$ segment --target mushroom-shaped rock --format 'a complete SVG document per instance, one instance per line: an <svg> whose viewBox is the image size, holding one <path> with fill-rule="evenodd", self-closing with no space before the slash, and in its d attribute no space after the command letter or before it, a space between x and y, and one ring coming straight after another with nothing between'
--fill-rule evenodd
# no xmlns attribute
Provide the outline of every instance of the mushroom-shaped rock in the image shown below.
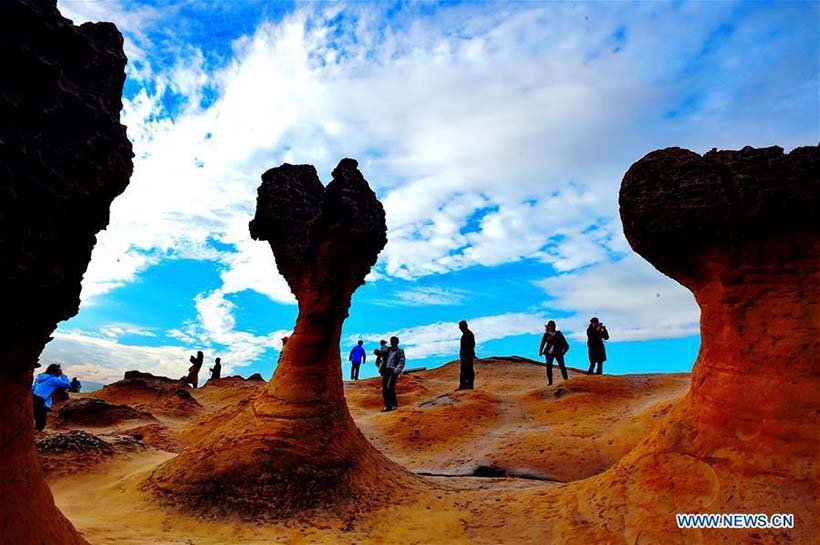
<svg viewBox="0 0 820 545"><path fill-rule="evenodd" d="M258 195L256 216L249 226L253 238L269 241L279 269L299 301L298 319L272 378L262 393L242 412L156 470L146 485L171 502L202 512L256 519L273 519L320 509L322 514L343 517L352 510L367 509L382 505L386 496L395 502L423 482L376 451L356 427L345 404L339 352L341 326L348 313L353 293L363 282L387 240L384 210L352 159L343 159L332 173L333 180L324 188L312 166L285 164L264 173Z"/></svg>
<svg viewBox="0 0 820 545"><path fill-rule="evenodd" d="M738 460L755 466L761 457L785 461L793 456L798 444L811 445L820 453L820 429L816 425L820 412L820 147L802 147L786 155L780 147L757 149L747 147L739 151L712 151L702 157L679 147L653 152L628 169L619 195L625 234L633 249L662 271L691 289L701 309L701 352L693 370L692 395L701 429L715 430L735 449L747 449L749 436L760 440L753 453ZM783 470L797 468L788 463Z"/></svg>
<svg viewBox="0 0 820 545"><path fill-rule="evenodd" d="M647 543L814 543L820 532L820 254L820 147L797 148L786 156L781 148L755 149L748 147L738 151L712 151L702 156L676 147L652 152L632 166L624 177L620 194L621 215L627 239L638 254L692 291L701 309L701 350L693 368L691 390L649 438L601 476L570 486L557 501L564 506L555 534L559 541ZM675 513L794 513L794 530L684 530L677 528Z"/></svg>
<svg viewBox="0 0 820 545"><path fill-rule="evenodd" d="M125 189L132 170L132 149L119 118L126 63L122 37L112 23L75 25L60 15L54 1L6 0L0 3L0 161L0 278L5 326L0 331L0 469L0 496L7 499L0 510L0 534L4 543L78 544L85 543L54 505L34 449L31 392L32 370L57 324L78 312L82 276L87 268L97 232L107 226L111 201Z"/></svg>

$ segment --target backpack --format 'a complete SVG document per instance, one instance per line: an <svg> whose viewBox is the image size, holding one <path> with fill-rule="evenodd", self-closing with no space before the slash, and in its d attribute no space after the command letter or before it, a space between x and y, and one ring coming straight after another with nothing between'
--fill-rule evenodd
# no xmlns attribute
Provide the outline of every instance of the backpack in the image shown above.
<svg viewBox="0 0 820 545"><path fill-rule="evenodd" d="M566 339L566 337L561 332L561 337L563 341L563 352L566 353L569 351L570 347L570 345Z"/></svg>

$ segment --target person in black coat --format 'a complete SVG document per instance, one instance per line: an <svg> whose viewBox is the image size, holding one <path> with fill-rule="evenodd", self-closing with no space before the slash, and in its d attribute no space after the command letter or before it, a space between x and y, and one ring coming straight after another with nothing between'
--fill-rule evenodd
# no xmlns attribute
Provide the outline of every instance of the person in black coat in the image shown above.
<svg viewBox="0 0 820 545"><path fill-rule="evenodd" d="M198 387L198 378L200 370L204 362L204 355L202 351L198 351L196 356L192 355L189 359L192 365L188 368L188 374L186 377L186 381L195 389Z"/></svg>
<svg viewBox="0 0 820 545"><path fill-rule="evenodd" d="M221 379L221 373L222 367L221 362L221 358L217 357L215 361L214 367L210 368L211 375L211 379Z"/></svg>
<svg viewBox="0 0 820 545"><path fill-rule="evenodd" d="M546 355L548 385L553 385L553 361L557 361L564 381L568 379L568 374L565 365L564 356L569 349L569 344L561 331L557 331L555 321L550 320L545 327L545 332L542 338L539 351L539 356Z"/></svg>
<svg viewBox="0 0 820 545"><path fill-rule="evenodd" d="M459 322L459 327L462 332L460 344L460 359L461 361L459 386L456 390L474 389L474 385L475 373L474 369L475 349L475 338L473 333L468 328L468 323L463 320Z"/></svg>
<svg viewBox="0 0 820 545"><path fill-rule="evenodd" d="M606 361L606 353L604 341L609 339L609 334L604 324L600 323L597 317L592 317L587 331L589 356L590 366L587 375L598 374L602 374L602 370L603 362Z"/></svg>

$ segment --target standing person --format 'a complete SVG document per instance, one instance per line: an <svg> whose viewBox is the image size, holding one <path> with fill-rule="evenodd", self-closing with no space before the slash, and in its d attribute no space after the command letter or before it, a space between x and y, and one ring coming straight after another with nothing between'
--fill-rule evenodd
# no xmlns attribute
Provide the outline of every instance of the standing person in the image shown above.
<svg viewBox="0 0 820 545"><path fill-rule="evenodd" d="M383 371L385 367L385 358L387 350L387 340L381 340L378 348L374 350L374 355L376 356L375 363L377 367L379 374L383 376Z"/></svg>
<svg viewBox="0 0 820 545"><path fill-rule="evenodd" d="M553 361L557 361L564 380L568 380L568 376L564 360L564 355L569 349L569 344L561 331L557 330L555 321L550 320L545 326L545 332L542 338L539 351L539 356L545 355L546 357L548 386L553 384Z"/></svg>
<svg viewBox="0 0 820 545"><path fill-rule="evenodd" d="M396 381L400 377L405 365L405 354L403 349L399 347L399 338L395 336L390 338L390 346L383 352L384 364L382 378L382 390L385 403L385 407L381 412L388 412L398 409L398 404L396 390Z"/></svg>
<svg viewBox="0 0 820 545"><path fill-rule="evenodd" d="M210 368L211 380L216 379L221 379L221 371L222 367L221 362L221 358L217 357L215 361L214 367Z"/></svg>
<svg viewBox="0 0 820 545"><path fill-rule="evenodd" d="M189 368L187 378L187 382L192 385L193 388L196 389L198 385L198 375L201 368L204 362L204 355L202 351L198 351L196 356L191 356L189 360L192 364Z"/></svg>
<svg viewBox="0 0 820 545"><path fill-rule="evenodd" d="M45 371L37 376L32 387L33 401L33 407L35 426L35 431L40 432L45 428L47 421L47 416L52 406L52 394L59 389L67 389L72 385L67 376L63 375L60 364L50 364Z"/></svg>
<svg viewBox="0 0 820 545"><path fill-rule="evenodd" d="M600 323L597 317L590 318L590 324L587 330L589 359L590 365L588 375L596 374L601 375L603 363L606 361L606 353L604 341L609 339L609 334L604 324ZM597 364L597 370L595 369Z"/></svg>
<svg viewBox="0 0 820 545"><path fill-rule="evenodd" d="M458 324L462 334L460 342L460 375L459 386L456 390L474 389L474 385L475 373L474 369L475 349L475 338L473 333L469 330L467 322L463 320Z"/></svg>
<svg viewBox="0 0 820 545"><path fill-rule="evenodd" d="M350 351L349 360L351 363L351 380L358 380L360 365L366 361L366 355L365 350L363 347L363 340L359 340L356 346Z"/></svg>
<svg viewBox="0 0 820 545"><path fill-rule="evenodd" d="M82 386L81 382L77 377L73 377L70 384L68 391L72 393L80 393L81 391Z"/></svg>

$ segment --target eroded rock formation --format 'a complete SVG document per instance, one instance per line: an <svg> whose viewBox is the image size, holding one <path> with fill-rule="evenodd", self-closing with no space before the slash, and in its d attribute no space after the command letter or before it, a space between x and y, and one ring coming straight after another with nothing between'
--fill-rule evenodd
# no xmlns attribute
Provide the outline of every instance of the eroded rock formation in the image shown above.
<svg viewBox="0 0 820 545"><path fill-rule="evenodd" d="M74 25L59 14L54 1L6 0L0 3L0 159L0 277L6 325L0 331L0 463L0 497L7 499L0 510L0 534L6 543L78 544L84 542L54 505L34 449L31 394L32 370L57 323L78 312L81 279L88 265L96 234L108 224L110 202L126 188L131 172L131 146L119 121L125 61L122 37L112 23Z"/></svg>
<svg viewBox="0 0 820 545"><path fill-rule="evenodd" d="M269 241L279 269L298 300L300 315L268 387L243 411L157 470L148 485L168 500L204 512L235 514L248 518L273 518L320 509L323 515L347 516L353 510L383 505L386 497L393 503L422 481L381 455L367 441L350 418L344 397L339 350L340 332L354 292L363 282L387 240L384 210L352 159L344 159L337 166L327 187L322 186L312 165L283 165L265 172L258 194L256 215L250 226L252 238Z"/></svg>
<svg viewBox="0 0 820 545"><path fill-rule="evenodd" d="M190 394L190 388L184 381L137 371L127 371L124 375L124 379L105 386L100 390L94 393L94 397L104 400L110 403L127 405L139 410L158 415L177 417L185 417L193 415L200 411L202 405Z"/></svg>
<svg viewBox="0 0 820 545"><path fill-rule="evenodd" d="M127 405L112 404L101 399L91 398L82 398L78 399L68 399L52 417L54 427L59 429L74 428L95 428L112 426L130 421L157 421L151 413L137 410Z"/></svg>
<svg viewBox="0 0 820 545"><path fill-rule="evenodd" d="M627 239L635 250L663 272L691 289L701 309L701 349L692 373L691 390L653 434L604 475L563 490L563 515L555 530L558 541L630 543L815 543L820 529L820 147L801 147L784 156L782 148L746 149L738 151L713 151L701 156L678 147L652 152L632 166L624 177L620 195L621 214ZM690 512L717 513L794 513L794 530L678 530L673 515Z"/></svg>

